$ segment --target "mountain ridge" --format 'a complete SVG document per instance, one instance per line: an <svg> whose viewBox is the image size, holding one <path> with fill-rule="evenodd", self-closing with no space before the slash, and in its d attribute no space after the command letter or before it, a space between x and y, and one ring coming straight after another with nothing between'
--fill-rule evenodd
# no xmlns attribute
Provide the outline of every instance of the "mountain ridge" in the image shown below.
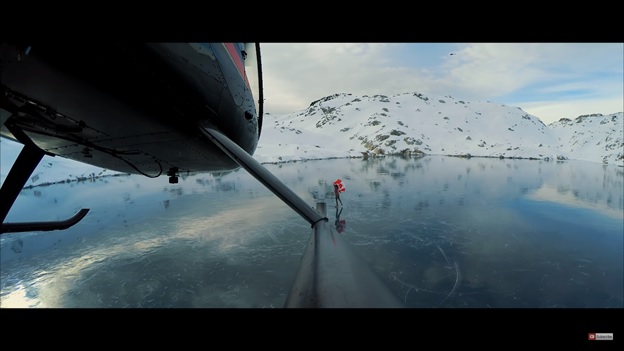
<svg viewBox="0 0 624 351"><path fill-rule="evenodd" d="M311 159L308 153L321 155L316 158L337 157L360 157L364 154L379 155L409 152L433 155L445 155L514 158L559 159L577 159L594 162L611 163L624 163L624 144L621 136L624 131L624 120L621 112L605 116L600 114L579 116L581 123L557 122L547 125L537 117L529 114L519 108L491 102L458 100L449 95L445 96L417 93L407 93L391 95L367 95L357 96L346 93L338 93L316 100L303 110L288 114L273 115L266 113L261 139L257 152L258 159L264 162ZM579 152L578 145L580 136L584 136L583 144L602 141L608 148L591 148L586 152ZM281 155L267 155L263 149L279 148ZM595 131L584 130L601 123L605 127ZM588 118L605 118L595 123L588 122Z"/></svg>
<svg viewBox="0 0 624 351"><path fill-rule="evenodd" d="M575 119L563 118L548 125L519 108L487 101L469 102L451 97L412 92L392 95L354 95L346 93L338 93L313 101L306 109L287 114L265 113L262 132L254 158L262 163L294 162L308 160L396 154L435 155L451 156L577 160L624 166L624 118L622 112L607 115L597 114L579 116ZM26 187L62 182L81 181L93 181L97 178L122 174L117 172L57 157L45 156L33 173ZM2 153L0 177L4 181L22 145L0 137Z"/></svg>

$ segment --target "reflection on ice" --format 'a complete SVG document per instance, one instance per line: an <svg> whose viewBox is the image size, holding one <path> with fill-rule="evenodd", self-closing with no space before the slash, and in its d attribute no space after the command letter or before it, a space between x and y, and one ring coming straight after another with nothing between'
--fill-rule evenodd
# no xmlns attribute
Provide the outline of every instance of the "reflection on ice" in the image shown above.
<svg viewBox="0 0 624 351"><path fill-rule="evenodd" d="M606 197L605 201L600 201L600 198L589 199L580 197L578 192L570 191L562 191L553 187L545 186L531 193L527 198L532 200L552 202L574 207L593 210L617 219L624 220L624 211L620 208L609 207L614 204L611 199L619 197L620 202L622 199L622 194L618 194L614 191Z"/></svg>
<svg viewBox="0 0 624 351"><path fill-rule="evenodd" d="M348 190L340 196L345 205L340 211L328 213L331 223L346 221L340 234L408 307L622 307L622 245L622 172L615 167L572 162L562 163L540 161L428 157L420 159L341 159L266 166L312 206L319 200L333 204L332 191L325 186L340 177ZM60 184L23 191L8 221L32 220L32 208L37 208L37 220L53 220L82 207L93 209L79 225L62 232L10 234L1 236L1 307L282 307L311 232L309 224L243 170L219 175L198 174L183 177L178 185L166 184L166 180L127 176L110 178L107 183Z"/></svg>

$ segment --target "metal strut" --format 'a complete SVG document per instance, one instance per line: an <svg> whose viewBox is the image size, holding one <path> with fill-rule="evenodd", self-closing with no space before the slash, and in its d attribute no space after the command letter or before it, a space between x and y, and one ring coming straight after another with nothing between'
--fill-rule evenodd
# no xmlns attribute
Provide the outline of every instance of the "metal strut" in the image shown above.
<svg viewBox="0 0 624 351"><path fill-rule="evenodd" d="M0 189L0 234L12 232L43 231L59 230L66 229L76 224L85 217L90 209L82 209L72 217L68 219L60 221L36 222L10 223L3 223L15 201L34 170L46 153L32 142L24 132L20 129L7 124L7 127L11 132L24 146L6 178Z"/></svg>
<svg viewBox="0 0 624 351"><path fill-rule="evenodd" d="M244 150L225 135L208 125L200 123L200 130L205 135L217 146L225 153L246 170L289 206L310 223L313 229L318 222L323 220L327 222L328 218L321 215L265 168Z"/></svg>
<svg viewBox="0 0 624 351"><path fill-rule="evenodd" d="M404 306L359 255L354 252L333 227L329 226L325 202L316 203L316 209L311 207L257 161L225 135L208 125L200 123L200 130L222 150L310 223L312 228L312 234L289 293L284 307L296 307L311 308L316 307L335 308L356 307L399 308Z"/></svg>

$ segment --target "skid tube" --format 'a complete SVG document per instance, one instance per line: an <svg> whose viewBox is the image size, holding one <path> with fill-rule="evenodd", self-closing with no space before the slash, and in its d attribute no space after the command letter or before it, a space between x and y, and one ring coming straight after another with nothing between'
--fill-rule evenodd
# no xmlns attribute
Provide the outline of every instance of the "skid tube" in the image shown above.
<svg viewBox="0 0 624 351"><path fill-rule="evenodd" d="M61 230L66 229L76 224L85 217L90 209L82 209L73 216L65 220L57 221L12 223L6 223L4 222L10 210L24 186L41 160L47 153L34 144L22 130L17 127L7 125L12 134L24 145L18 157L13 165L0 189L0 234L20 232Z"/></svg>

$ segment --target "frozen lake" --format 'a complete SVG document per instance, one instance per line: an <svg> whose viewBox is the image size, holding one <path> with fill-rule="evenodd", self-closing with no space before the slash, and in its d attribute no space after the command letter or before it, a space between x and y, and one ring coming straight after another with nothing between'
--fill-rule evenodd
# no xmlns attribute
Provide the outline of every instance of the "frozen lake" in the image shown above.
<svg viewBox="0 0 624 351"><path fill-rule="evenodd" d="M330 222L343 225L342 235L407 307L432 308L623 308L624 167L577 161L565 162L479 158L430 157L420 158L336 159L265 166L312 206L326 186L340 177L346 187L341 214L335 211L333 198L328 198ZM1 307L117 307L262 308L283 307L311 231L309 224L243 169L222 174L203 174L181 177L179 184L168 184L166 176L153 179L137 176L108 177L87 182L51 185L23 190L8 216L6 222L59 220L69 217L82 208L92 209L84 220L66 231L5 234L1 236Z"/></svg>

